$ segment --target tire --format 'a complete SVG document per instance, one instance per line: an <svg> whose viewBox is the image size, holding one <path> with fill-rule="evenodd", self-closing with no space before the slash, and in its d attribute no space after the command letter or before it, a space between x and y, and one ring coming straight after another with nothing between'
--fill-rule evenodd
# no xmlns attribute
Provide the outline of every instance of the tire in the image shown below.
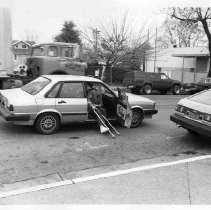
<svg viewBox="0 0 211 210"><path fill-rule="evenodd" d="M152 86L149 84L145 84L143 88L144 93L148 95L151 94L152 90Z"/></svg>
<svg viewBox="0 0 211 210"><path fill-rule="evenodd" d="M172 93L175 95L179 95L180 93L180 85L174 85L172 89Z"/></svg>
<svg viewBox="0 0 211 210"><path fill-rule="evenodd" d="M140 125L141 125L143 118L143 114L140 110L136 109L132 110L132 119L131 128L135 128L139 126Z"/></svg>
<svg viewBox="0 0 211 210"><path fill-rule="evenodd" d="M38 132L42 134L48 135L52 134L56 132L60 126L60 120L58 116L56 114L52 113L46 113L39 115L35 122L35 127Z"/></svg>

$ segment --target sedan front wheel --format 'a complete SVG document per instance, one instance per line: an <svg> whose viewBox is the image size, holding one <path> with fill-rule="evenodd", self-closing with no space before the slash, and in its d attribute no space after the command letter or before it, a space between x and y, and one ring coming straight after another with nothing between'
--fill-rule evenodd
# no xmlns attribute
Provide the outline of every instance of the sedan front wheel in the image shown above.
<svg viewBox="0 0 211 210"><path fill-rule="evenodd" d="M135 128L139 126L142 122L143 118L143 114L140 110L136 109L135 109L133 110L132 111L132 119L131 128Z"/></svg>

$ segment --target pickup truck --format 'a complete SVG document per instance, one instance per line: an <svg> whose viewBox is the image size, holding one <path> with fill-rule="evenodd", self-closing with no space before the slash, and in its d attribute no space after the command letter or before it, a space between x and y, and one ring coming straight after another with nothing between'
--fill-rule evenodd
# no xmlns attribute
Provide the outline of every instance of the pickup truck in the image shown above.
<svg viewBox="0 0 211 210"><path fill-rule="evenodd" d="M169 91L172 91L173 94L176 95L180 94L181 82L179 81L170 79L165 73L155 73L151 72L135 71L130 71L126 72L124 77L123 84L125 86L131 90L131 93L138 94L140 94L141 89L146 94L151 94L153 89L162 92L160 93L165 94Z"/></svg>

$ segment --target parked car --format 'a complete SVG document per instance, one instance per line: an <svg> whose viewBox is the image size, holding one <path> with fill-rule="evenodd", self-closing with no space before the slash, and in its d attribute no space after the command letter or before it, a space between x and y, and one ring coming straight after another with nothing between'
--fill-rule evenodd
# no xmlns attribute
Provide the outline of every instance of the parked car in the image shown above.
<svg viewBox="0 0 211 210"><path fill-rule="evenodd" d="M151 94L153 90L159 91L163 94L165 94L169 91L173 91L171 92L176 95L180 94L181 82L179 81L170 79L165 73L144 72L142 71L129 71L124 75L123 85L128 87L131 91L131 93L138 94L140 94L141 89L146 94Z"/></svg>
<svg viewBox="0 0 211 210"><path fill-rule="evenodd" d="M121 95L114 91L113 91L105 84L100 80L95 78L82 76L64 75L44 75L36 79L20 88L3 90L0 91L0 115L7 121L9 121L15 124L26 125L34 125L37 131L44 134L51 134L55 132L61 124L78 122L97 121L88 111L87 92L87 82L97 83L104 91L102 98L104 107L106 110L107 116L109 120L117 120L117 104L122 104ZM139 126L144 118L151 118L153 114L157 113L155 106L155 102L144 97L138 96L128 93L127 92L128 100L133 112L131 128Z"/></svg>
<svg viewBox="0 0 211 210"><path fill-rule="evenodd" d="M198 133L204 135L211 136L211 89L204 91L188 97L181 100L179 102L177 105L176 110L174 114L170 116L170 120L177 124L178 125L188 130L189 132L194 133Z"/></svg>
<svg viewBox="0 0 211 210"><path fill-rule="evenodd" d="M183 85L182 90L183 90L190 93L190 94L194 94L201 91L206 90L210 88L211 88L211 77L206 77L208 78L202 78L199 82L195 83L187 83Z"/></svg>

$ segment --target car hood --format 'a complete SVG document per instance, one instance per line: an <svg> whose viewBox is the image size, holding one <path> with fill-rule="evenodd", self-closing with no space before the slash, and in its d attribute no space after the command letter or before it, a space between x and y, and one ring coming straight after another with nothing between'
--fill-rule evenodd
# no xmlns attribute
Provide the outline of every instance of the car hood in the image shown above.
<svg viewBox="0 0 211 210"><path fill-rule="evenodd" d="M192 100L188 98L183 98L185 99L181 99L178 103L180 105L196 110L203 113L211 114L211 106L209 105L203 104Z"/></svg>
<svg viewBox="0 0 211 210"><path fill-rule="evenodd" d="M22 103L22 104L26 102L28 100L32 98L33 96L24 91L20 88L16 88L14 89L9 89L1 90L0 93L1 94L6 98L7 98L10 104L14 104L13 103L17 104Z"/></svg>

